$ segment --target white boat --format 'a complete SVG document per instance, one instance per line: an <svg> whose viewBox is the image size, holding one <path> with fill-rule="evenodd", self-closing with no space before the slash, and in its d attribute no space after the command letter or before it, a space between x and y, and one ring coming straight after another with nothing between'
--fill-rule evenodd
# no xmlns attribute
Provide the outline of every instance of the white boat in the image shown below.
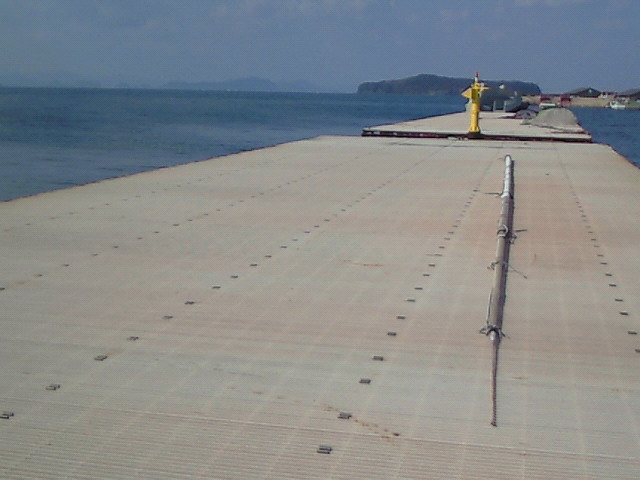
<svg viewBox="0 0 640 480"><path fill-rule="evenodd" d="M539 104L539 107L541 110L544 109L554 108L558 106L557 104L549 99L544 99L546 100L542 100Z"/></svg>
<svg viewBox="0 0 640 480"><path fill-rule="evenodd" d="M613 109L619 110L626 109L626 104L617 100L613 100L615 101L610 102L609 106L612 110Z"/></svg>

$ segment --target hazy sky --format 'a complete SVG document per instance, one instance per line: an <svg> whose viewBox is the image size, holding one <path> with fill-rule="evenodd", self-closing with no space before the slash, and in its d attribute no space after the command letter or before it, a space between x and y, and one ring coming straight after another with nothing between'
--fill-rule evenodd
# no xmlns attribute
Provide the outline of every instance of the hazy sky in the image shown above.
<svg viewBox="0 0 640 480"><path fill-rule="evenodd" d="M34 78L86 78L110 87L119 83L159 85L171 81L217 81L255 76L276 80L308 80L320 86L352 91L363 81L405 77L423 72L468 78L477 70L486 79L514 79L537 82L545 92L561 92L586 85L602 90L623 90L640 86L640 0L0 0L0 82Z"/></svg>

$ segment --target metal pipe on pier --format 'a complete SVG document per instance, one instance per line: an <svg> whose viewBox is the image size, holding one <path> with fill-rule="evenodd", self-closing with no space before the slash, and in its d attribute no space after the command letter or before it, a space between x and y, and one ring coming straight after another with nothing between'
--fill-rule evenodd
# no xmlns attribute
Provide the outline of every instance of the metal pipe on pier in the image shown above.
<svg viewBox="0 0 640 480"><path fill-rule="evenodd" d="M512 237L514 184L513 169L514 163L510 155L505 155L505 168L503 190L500 196L502 200L500 217L498 223L496 256L491 265L495 272L493 285L490 298L487 322L485 327L480 331L488 336L492 344L492 371L491 375L492 405L492 415L491 426L497 426L497 382L499 347L501 340L504 335L502 329L504 305L506 297L506 284L508 268L509 252Z"/></svg>

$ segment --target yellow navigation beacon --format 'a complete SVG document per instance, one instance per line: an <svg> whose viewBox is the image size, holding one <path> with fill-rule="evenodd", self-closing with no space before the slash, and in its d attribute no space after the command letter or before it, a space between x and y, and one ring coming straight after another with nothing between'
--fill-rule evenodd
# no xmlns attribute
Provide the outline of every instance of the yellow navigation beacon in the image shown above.
<svg viewBox="0 0 640 480"><path fill-rule="evenodd" d="M474 81L470 88L462 92L462 96L471 99L470 112L470 125L468 135L469 138L481 138L481 133L479 125L480 103L480 99L483 91L489 89L483 83L479 82L479 73L475 72Z"/></svg>

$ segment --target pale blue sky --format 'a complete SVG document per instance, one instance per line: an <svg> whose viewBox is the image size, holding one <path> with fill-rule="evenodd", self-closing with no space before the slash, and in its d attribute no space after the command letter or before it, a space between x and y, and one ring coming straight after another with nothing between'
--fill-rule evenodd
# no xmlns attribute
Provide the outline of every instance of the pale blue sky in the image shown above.
<svg viewBox="0 0 640 480"><path fill-rule="evenodd" d="M603 90L623 90L640 86L640 0L0 0L0 83L22 78L85 78L109 87L121 83L159 85L172 81L218 81L253 76L277 80L307 80L323 87L354 91L360 82L429 73L469 78L477 69L486 79L515 79L537 82L545 92L561 92L587 85Z"/></svg>

